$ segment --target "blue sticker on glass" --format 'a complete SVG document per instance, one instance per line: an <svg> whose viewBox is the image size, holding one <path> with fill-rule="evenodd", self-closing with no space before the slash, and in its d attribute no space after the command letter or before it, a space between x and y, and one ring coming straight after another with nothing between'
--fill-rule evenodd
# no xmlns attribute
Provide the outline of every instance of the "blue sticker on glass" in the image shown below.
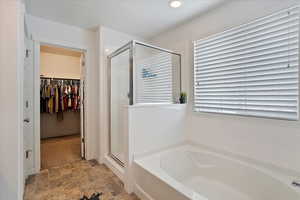
<svg viewBox="0 0 300 200"><path fill-rule="evenodd" d="M152 72L148 69L143 68L142 71L142 77L145 78L152 78L157 76L157 74Z"/></svg>

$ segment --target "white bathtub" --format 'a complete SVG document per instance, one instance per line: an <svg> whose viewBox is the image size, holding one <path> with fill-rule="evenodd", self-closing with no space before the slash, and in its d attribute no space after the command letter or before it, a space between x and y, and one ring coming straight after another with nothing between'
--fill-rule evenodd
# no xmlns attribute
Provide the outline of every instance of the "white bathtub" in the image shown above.
<svg viewBox="0 0 300 200"><path fill-rule="evenodd" d="M214 153L203 150L191 145L185 145L143 157L134 161L135 189L135 193L143 199L166 200L185 200L189 199L196 200L300 200L300 188L290 185L294 180L290 177L273 172L264 168L251 165L244 162Z"/></svg>

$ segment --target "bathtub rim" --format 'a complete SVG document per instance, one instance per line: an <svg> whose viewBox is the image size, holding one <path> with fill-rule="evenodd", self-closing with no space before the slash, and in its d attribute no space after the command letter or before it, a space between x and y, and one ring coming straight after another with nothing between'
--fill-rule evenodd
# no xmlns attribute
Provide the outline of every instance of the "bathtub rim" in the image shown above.
<svg viewBox="0 0 300 200"><path fill-rule="evenodd" d="M134 160L138 160L157 153L167 151L171 149L178 148L178 147L187 145L196 147L200 150L216 153L217 155L221 155L226 157L227 158L231 158L234 160L239 160L246 164L257 166L260 168L266 169L268 171L272 171L276 174L281 174L284 176L299 180L300 180L300 171L296 171L292 169L279 166L269 162L266 162L252 158L246 155L239 153L234 153L230 151L227 151L223 149L218 149L214 147L208 146L203 144L190 141L185 141L171 145L155 150L138 153L134 153Z"/></svg>
<svg viewBox="0 0 300 200"><path fill-rule="evenodd" d="M278 169L269 168L259 165L251 163L244 159L242 160L236 158L231 156L209 150L197 144L188 142L184 142L176 145L173 145L163 149L145 153L137 155L134 160L134 164L135 164L142 168L152 175L159 179L163 182L179 192L188 198L192 199L193 190L188 188L171 176L164 170L160 168L156 171L146 166L144 166L143 161L150 159L154 157L160 161L161 156L165 155L173 151L181 151L183 150L193 152L197 152L209 154L224 159L234 162L245 167L251 168L258 171L266 176L268 176L272 179L281 183L296 193L300 196L300 188L297 188L291 185L292 181L298 178L292 177L291 176L283 173L279 173Z"/></svg>

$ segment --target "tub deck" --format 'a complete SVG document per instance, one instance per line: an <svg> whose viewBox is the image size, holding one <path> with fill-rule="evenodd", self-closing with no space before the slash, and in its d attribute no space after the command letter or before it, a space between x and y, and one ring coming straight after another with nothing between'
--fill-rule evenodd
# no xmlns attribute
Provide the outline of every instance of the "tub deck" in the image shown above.
<svg viewBox="0 0 300 200"><path fill-rule="evenodd" d="M183 200L193 199L191 200L264 200L268 199L277 200L300 200L300 189L291 186L291 178L283 175L277 174L271 171L222 155L195 147L194 145L182 145L177 147L138 158L134 161L136 168L135 173L136 183L139 188L154 200L178 199ZM148 179L147 183L142 179Z"/></svg>

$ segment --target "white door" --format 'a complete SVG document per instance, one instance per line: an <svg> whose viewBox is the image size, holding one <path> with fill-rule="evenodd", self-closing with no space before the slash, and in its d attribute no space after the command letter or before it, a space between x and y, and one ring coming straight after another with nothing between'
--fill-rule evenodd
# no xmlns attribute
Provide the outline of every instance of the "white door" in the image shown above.
<svg viewBox="0 0 300 200"><path fill-rule="evenodd" d="M86 149L85 132L85 112L84 108L85 100L85 75L86 71L85 62L85 55L83 52L81 56L81 62L80 60L81 65L81 69L80 88L80 95L81 100L80 111L81 131L81 155L82 159L85 159L86 157Z"/></svg>
<svg viewBox="0 0 300 200"><path fill-rule="evenodd" d="M33 114L33 100L34 88L34 84L33 77L34 79L33 51L33 41L28 39L25 39L25 46L26 48L24 64L24 69L23 90L24 100L23 104L24 114L23 130L24 146L24 175L26 179L29 175L33 173L34 165L33 150L34 134L33 121L34 123Z"/></svg>

